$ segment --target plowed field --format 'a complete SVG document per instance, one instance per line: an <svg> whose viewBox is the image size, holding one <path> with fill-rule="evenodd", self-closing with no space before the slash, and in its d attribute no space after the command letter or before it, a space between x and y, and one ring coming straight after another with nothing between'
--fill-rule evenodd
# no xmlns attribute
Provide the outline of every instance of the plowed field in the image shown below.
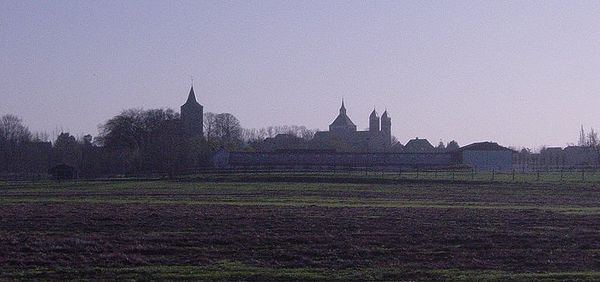
<svg viewBox="0 0 600 282"><path fill-rule="evenodd" d="M415 184L392 185L258 183L97 182L83 183L0 184L0 279L72 279L245 280L458 280L462 279L541 280L600 280L600 187L590 186L507 184Z"/></svg>

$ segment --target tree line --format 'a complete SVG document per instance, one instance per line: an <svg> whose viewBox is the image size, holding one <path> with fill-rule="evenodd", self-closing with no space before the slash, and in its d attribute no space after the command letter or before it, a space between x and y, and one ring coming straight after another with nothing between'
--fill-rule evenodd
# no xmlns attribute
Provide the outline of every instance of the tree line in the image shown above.
<svg viewBox="0 0 600 282"><path fill-rule="evenodd" d="M244 129L237 118L229 113L204 113L204 137L187 138L180 129L180 114L170 109L141 109L137 108L125 110L100 125L98 135L94 137L88 134L81 137L77 137L68 132L60 132L52 142L46 133L31 133L20 117L10 114L0 117L0 175L39 175L47 173L49 168L61 164L72 166L79 177L98 177L112 175L129 175L155 173L174 175L198 168L210 165L210 157L215 151L221 149L253 151L256 145L268 138L284 133L310 140L317 130L310 130L303 126L273 126L257 129Z"/></svg>

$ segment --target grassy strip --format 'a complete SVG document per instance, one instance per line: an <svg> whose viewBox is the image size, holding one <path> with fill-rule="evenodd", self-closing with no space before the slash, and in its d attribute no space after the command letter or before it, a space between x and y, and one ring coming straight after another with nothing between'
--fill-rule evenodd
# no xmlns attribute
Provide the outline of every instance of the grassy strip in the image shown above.
<svg viewBox="0 0 600 282"><path fill-rule="evenodd" d="M245 191L255 190L300 191L312 190L317 191L322 189L333 190L363 190L373 192L396 192L408 189L411 193L420 193L412 189L420 190L427 188L434 191L459 189L464 190L474 189L478 191L510 191L511 194L520 193L543 192L550 190L554 190L572 193L576 191L596 191L600 186L592 184L565 183L561 184L533 183L425 183L418 182L410 183L335 183L303 182L299 183L289 182L256 182L234 181L230 178L228 181L218 182L152 181L127 182L111 181L104 182L100 181L56 182L24 182L7 185L0 184L0 193L29 193L33 192L44 193L52 193L82 191L106 192L148 190L146 191L159 190L172 191L176 189L188 191L213 191L217 188L233 189Z"/></svg>
<svg viewBox="0 0 600 282"><path fill-rule="evenodd" d="M575 214L600 214L600 208L584 200L582 205L575 201L538 204L534 200L538 198L569 196L574 193L580 195L580 199L593 199L600 193L599 187L573 187L525 185L520 184L472 185L432 185L414 184L392 185L299 183L194 183L159 181L149 182L84 182L23 184L0 189L0 204L49 203L125 204L198 205L269 206L295 207L372 208L416 208L461 209L524 210L536 210ZM528 199L521 201L522 196ZM467 198L460 197L463 193Z"/></svg>
<svg viewBox="0 0 600 282"><path fill-rule="evenodd" d="M222 262L211 266L168 266L164 265L122 268L95 268L79 269L67 268L55 269L39 268L23 270L6 271L0 274L0 278L5 279L34 280L38 279L75 280L87 279L114 280L167 280L171 281L192 280L219 281L319 281L330 280L341 281L358 280L362 281L373 280L379 281L404 279L428 281L432 280L441 281L547 281L597 281L600 277L600 272L556 272L534 273L514 273L501 271L441 269L435 270L417 270L410 268L393 268L389 267L379 268L355 269L336 270L316 268L275 268L250 266L236 262Z"/></svg>
<svg viewBox="0 0 600 282"><path fill-rule="evenodd" d="M442 270L434 270L429 272L436 280L453 281L596 281L600 280L600 272L552 272L530 273L515 273L500 271L491 271L485 270L481 271L467 270L446 269Z"/></svg>
<svg viewBox="0 0 600 282"><path fill-rule="evenodd" d="M53 183L30 183L6 187L0 187L0 196L24 196L46 194L43 196L51 196L65 194L69 195L85 193L91 193L91 196L102 194L136 194L145 195L149 193L155 194L175 195L183 193L222 194L234 194L241 197L245 194L272 192L297 192L301 193L312 192L351 192L388 193L404 195L420 195L457 193L502 194L513 196L520 195L547 195L550 190L554 196L563 194L568 195L575 193L584 193L593 196L600 191L600 187L590 186L579 187L575 185L563 186L543 186L539 184L525 184L463 185L446 185L434 184L430 185L418 184L389 185L326 183L279 183L275 182L263 183L250 183L230 182L208 183L158 182L131 182L125 183L103 182L75 182L59 184ZM381 197L388 197L386 194Z"/></svg>
<svg viewBox="0 0 600 282"><path fill-rule="evenodd" d="M80 280L82 279L119 280L164 281L198 280L207 281L238 281L242 280L263 281L308 281L337 280L349 278L348 273L335 272L330 270L301 268L286 268L278 269L248 266L240 263L224 262L211 266L162 266L151 266L120 268L99 268L77 269L68 268L54 269L47 269L41 268L4 273L0 278L7 279L20 279L24 280L39 279Z"/></svg>
<svg viewBox="0 0 600 282"><path fill-rule="evenodd" d="M12 197L9 199L0 199L0 204L47 203L57 203L116 204L120 205L131 204L192 205L218 205L241 206L264 206L287 207L317 207L340 208L424 208L447 209L506 210L532 210L547 211L571 214L600 214L600 207L549 206L497 204L493 203L483 203L479 204L459 202L432 202L410 201L379 200L369 201L302 199L284 199L286 198L274 199L270 198L245 200L236 199L194 200L155 199L147 197L133 198L122 197L118 198L108 197L62 198L40 197L32 198L28 197L26 198Z"/></svg>

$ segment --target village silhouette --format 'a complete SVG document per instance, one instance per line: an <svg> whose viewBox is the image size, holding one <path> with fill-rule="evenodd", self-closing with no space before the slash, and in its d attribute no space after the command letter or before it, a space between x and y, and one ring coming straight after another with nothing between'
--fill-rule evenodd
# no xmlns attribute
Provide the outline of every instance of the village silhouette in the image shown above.
<svg viewBox="0 0 600 282"><path fill-rule="evenodd" d="M575 170L587 167L596 167L600 162L600 153L597 134L593 129L587 135L581 127L579 143L565 148L555 147L544 148L535 153L528 149L519 150L502 146L492 141L479 142L460 147L456 141L433 145L426 139L416 137L403 144L392 135L392 118L387 109L380 115L374 108L368 117L369 128L361 132L347 114L346 102L342 100L338 115L329 126L329 131L310 130L303 126L272 126L259 129L242 129L238 119L233 114L204 112L204 108L198 101L192 85L185 103L178 113L170 109L133 109L125 110L102 125L98 136L86 135L79 139L67 132L61 132L54 141L48 140L48 134L31 133L16 115L3 115L0 128L1 172L5 178L42 178L50 176L57 179L84 178L118 175L167 174L171 177L182 174L189 174L208 169L236 169L245 168L278 169L299 169L314 168L324 170L368 168L379 170L452 169L469 169L473 171L504 171Z"/></svg>
<svg viewBox="0 0 600 282"><path fill-rule="evenodd" d="M600 1L301 1L97 1L81 0L43 1L1 0L0 9L0 281L600 281L600 138L597 131L600 63Z"/></svg>

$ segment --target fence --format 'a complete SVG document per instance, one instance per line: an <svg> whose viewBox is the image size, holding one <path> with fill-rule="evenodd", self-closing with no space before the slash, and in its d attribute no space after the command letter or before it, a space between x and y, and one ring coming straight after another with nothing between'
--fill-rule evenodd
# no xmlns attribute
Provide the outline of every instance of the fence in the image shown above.
<svg viewBox="0 0 600 282"><path fill-rule="evenodd" d="M269 177L302 176L346 178L374 178L404 180L415 180L477 182L501 182L516 183L523 182L527 183L544 182L580 182L585 183L600 182L600 169L592 167L528 170L494 171L478 171L464 167L415 168L409 168L395 169L387 167L320 167L300 168L278 167L240 167L242 168L218 169L206 169L191 171L187 175L198 175L203 177L218 176L260 176Z"/></svg>
<svg viewBox="0 0 600 282"><path fill-rule="evenodd" d="M177 177L196 177L208 179L212 177L244 176L281 177L289 176L300 177L330 177L339 179L350 178L360 178L398 180L457 181L466 182L503 182L516 183L523 182L527 183L544 182L570 182L589 183L600 182L600 169L595 167L580 167L530 170L494 171L478 171L464 167L411 168L369 167L342 167L325 166L321 167L245 167L224 169L206 168L199 168L189 169L178 174ZM117 179L142 180L171 178L169 174L158 172L145 172L133 174L119 175L107 175L95 178L86 178L88 179L113 180ZM0 175L0 180L9 181L41 181L51 179L48 175L33 174L15 175Z"/></svg>

